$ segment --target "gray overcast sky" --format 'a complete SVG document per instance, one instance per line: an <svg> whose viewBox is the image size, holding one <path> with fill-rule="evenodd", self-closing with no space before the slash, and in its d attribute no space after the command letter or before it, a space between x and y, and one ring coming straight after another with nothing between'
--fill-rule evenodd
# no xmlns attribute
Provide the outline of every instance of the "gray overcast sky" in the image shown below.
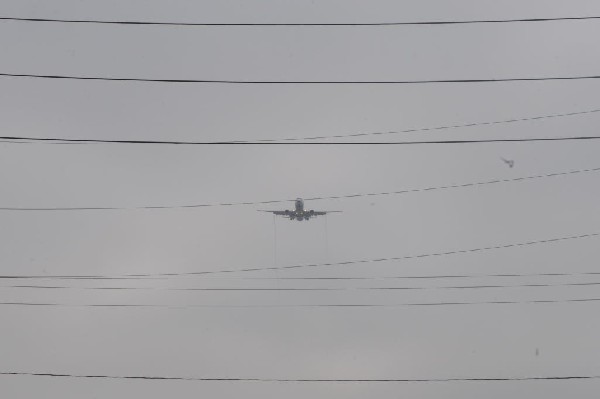
<svg viewBox="0 0 600 399"><path fill-rule="evenodd" d="M264 378L413 378L510 377L600 374L600 323L595 302L398 308L251 308L159 309L0 307L0 371L88 374ZM278 220L255 210L290 208L291 204L190 209L69 212L0 212L0 275L172 273L404 256L600 232L598 174L588 173L545 179L393 196L308 202L308 208L344 210L339 214L301 224ZM401 80L599 75L600 21L478 25L399 27L160 27L6 22L0 22L0 72L154 78L273 80ZM600 167L598 142L559 142L445 146L342 146L194 147L93 145L0 144L1 207L134 206L263 200L390 191ZM240 86L93 82L0 78L0 126L3 136L185 140L220 140L344 134L398 130L598 109L598 81L394 86ZM457 285L600 282L592 276L454 279L450 280L248 280L237 277L374 277L448 274L579 273L598 271L598 237L543 245L407 261L139 281L67 281L33 280L28 283L77 287L144 287L150 290L105 291L8 288L17 280L0 280L0 302L47 302L68 304L265 305L557 300L600 297L597 286L460 290L370 291L169 291L164 288L280 288L435 287ZM440 1L161 1L1 0L0 16L198 22L375 22L577 16L600 16L598 1ZM327 398L402 397L418 398L597 397L600 381L403 384L399 383L234 383L52 379L43 377L0 377L0 392L8 398L142 398L319 397ZM598 113L581 116L513 124L389 136L393 139L552 137L597 134ZM515 159L511 170L499 158Z"/></svg>

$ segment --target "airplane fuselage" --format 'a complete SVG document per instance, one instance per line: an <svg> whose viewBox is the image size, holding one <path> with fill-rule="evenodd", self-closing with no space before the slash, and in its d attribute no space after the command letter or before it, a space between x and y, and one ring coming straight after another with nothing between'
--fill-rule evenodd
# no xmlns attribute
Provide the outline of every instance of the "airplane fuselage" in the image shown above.
<svg viewBox="0 0 600 399"><path fill-rule="evenodd" d="M304 201L300 198L299 198L295 200L295 210L291 212L289 216L291 220L303 221L304 220L309 220L312 215L313 217L313 213L312 211L308 211L304 209Z"/></svg>

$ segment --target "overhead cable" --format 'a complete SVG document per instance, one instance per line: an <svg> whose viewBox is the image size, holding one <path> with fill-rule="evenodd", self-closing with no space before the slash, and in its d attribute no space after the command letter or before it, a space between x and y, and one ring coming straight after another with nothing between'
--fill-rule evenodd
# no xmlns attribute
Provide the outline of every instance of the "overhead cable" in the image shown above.
<svg viewBox="0 0 600 399"><path fill-rule="evenodd" d="M189 84L230 84L253 85L387 85L440 84L462 84L524 82L559 81L590 80L595 80L600 79L600 75L559 76L541 77L486 78L444 79L432 80L428 79L424 80L253 80L231 79L192 79L125 77L110 77L75 75L45 74L13 73L2 72L0 75L2 77L68 80L100 81L123 82L152 83Z"/></svg>
<svg viewBox="0 0 600 399"><path fill-rule="evenodd" d="M598 16L580 16L562 17L495 19L451 20L410 21L402 22L349 22L333 23L329 22L313 23L282 23L248 22L234 23L218 22L214 23L200 22L135 21L127 20L72 19L60 18L34 18L2 16L0 21L35 22L60 23L91 24L99 24L143 26L202 27L226 27L230 26L237 27L348 27L372 26L374 27L397 26L445 25L480 24L519 23L553 22L562 21L576 21L595 20L600 19Z"/></svg>
<svg viewBox="0 0 600 399"><path fill-rule="evenodd" d="M519 182L571 175L600 172L600 167L596 168L582 169L543 174L504 179L496 179L484 181L418 188L384 192L359 193L342 195L309 197L305 198L306 201L348 199L364 197L387 196L443 190L481 186L495 184L514 182ZM281 199L275 200L233 202L208 203L181 205L163 205L128 207L96 207L92 206L82 207L0 207L0 211L90 211L135 210L182 209L201 208L223 206L241 206L286 203L294 201L296 199Z"/></svg>
<svg viewBox="0 0 600 399"><path fill-rule="evenodd" d="M234 269L218 270L196 271L195 272L167 273L128 274L108 276L92 275L49 275L44 277L49 278L86 278L91 280L96 279L103 279L107 277L164 277L187 276L216 274L239 273L262 271L282 270L286 270L306 268L316 268L336 266L343 266L398 261L414 260L418 259L440 257L455 255L489 251L503 249L523 247L546 244L599 237L600 233L589 233L580 235L530 241L491 246L441 252L426 253L415 255L370 259L354 260L324 263L302 264L283 266L257 267L249 267ZM18 278L23 277L18 275L5 275L1 278Z"/></svg>
<svg viewBox="0 0 600 399"><path fill-rule="evenodd" d="M231 143L257 143L280 142L294 142L310 140L321 140L375 136L391 135L420 132L429 132L454 129L515 123L565 117L577 116L596 113L600 112L600 109L591 109L593 110L579 111L566 113L550 114L538 116L479 122L473 122L461 124L436 126L432 127L406 129L397 131L367 132L348 134L322 136L290 137L267 139L219 141L220 144ZM93 139L61 138L47 138L16 136L2 136L0 139L7 143L39 143L62 144L96 144L100 143L111 144L206 144L213 142L160 141L136 141Z"/></svg>
<svg viewBox="0 0 600 399"><path fill-rule="evenodd" d="M426 286L414 287L410 286L398 287L287 287L279 287L275 288L271 287L220 287L216 288L210 287L204 287L200 288L196 287L177 288L155 287L87 287L65 286L31 285L16 285L0 286L0 288L21 289L71 290L114 291L165 291L232 292L246 291L249 292L270 292L335 291L395 291L428 290L455 290L521 288L575 287L596 286L600 285L600 282L581 282L577 283L560 283L554 284L536 283L509 285L494 285L490 284L478 285L442 286Z"/></svg>
<svg viewBox="0 0 600 399"><path fill-rule="evenodd" d="M162 376L146 376L87 374L76 374L54 373L48 372L44 373L24 372L0 372L0 376L22 376L43 377L66 378L93 379L118 379L141 380L160 380L193 381L236 382L283 382L306 383L314 382L319 383L341 383L345 382L356 383L374 383L399 382L422 383L455 382L491 382L524 381L565 380L575 380L600 379L600 376L588 375L544 376L518 377L481 377L459 378L429 378L425 379L389 378L376 379L372 378L355 379L341 378L320 378L316 379L304 378L263 378L241 377L184 377Z"/></svg>
<svg viewBox="0 0 600 399"><path fill-rule="evenodd" d="M145 304L106 303L100 304L72 304L45 302L0 302L0 306L48 307L81 308L144 308L167 309L213 309L211 308L234 309L238 308L243 309L259 308L263 309L268 308L272 309L289 308L388 308L411 307L457 306L494 305L535 304L578 303L591 303L600 302L600 298L574 298L576 299L542 300L528 300L520 301L502 300L471 302L421 302L399 303L353 303L305 304L254 304L212 305L205 304L197 305L193 304L181 305Z"/></svg>
<svg viewBox="0 0 600 399"><path fill-rule="evenodd" d="M296 137L288 138L265 139L245 140L236 140L236 142L273 142L294 141L344 138L373 136L392 135L409 133L439 131L444 130L494 125L515 123L540 120L575 116L595 113L600 112L600 109L591 109L593 110L579 111L566 113L550 114L538 116L508 119L502 120L467 123L463 124L447 125L431 127L408 129L397 131L369 132L323 136Z"/></svg>
<svg viewBox="0 0 600 399"><path fill-rule="evenodd" d="M424 280L449 279L471 279L494 278L511 278L534 277L570 277L599 276L600 272L584 272L582 273L525 273L521 274L517 273L489 274L472 274L450 275L414 275L392 276L360 276L350 277L346 276L302 277L252 277L248 276L228 277L206 277L210 280L301 280L325 280L347 280L370 281L399 280L424 279ZM37 276L28 278L44 279L42 277ZM68 280L72 278L64 278Z"/></svg>
<svg viewBox="0 0 600 399"><path fill-rule="evenodd" d="M212 276L198 276L211 281L232 280L305 280L309 281L314 280L330 281L343 280L374 281L395 280L418 280L473 279L499 278L548 277L579 277L600 276L600 272L560 273L549 273L517 273L483 274L435 275L413 275L391 276L361 276L353 277L345 276L341 277L337 276L287 277L263 277L241 276L216 277ZM119 281L123 280L127 281L136 280L148 281L161 280L165 280L167 277L114 277L92 276L65 276L29 275L4 276L0 275L0 280L83 280L93 280L108 281L115 280Z"/></svg>
<svg viewBox="0 0 600 399"><path fill-rule="evenodd" d="M6 144L14 141L31 142L69 143L90 144L96 143L113 144L177 145L234 145L238 146L243 145L292 145L296 146L309 145L327 145L331 146L348 145L356 146L373 145L379 146L394 145L424 145L459 144L511 143L524 142L551 142L574 141L588 141L600 139L600 136L574 136L552 137L514 138L478 139L450 140L404 141L368 142L352 142L330 141L317 142L309 141L302 142L284 141L178 141L156 140L135 140L103 139L79 139L57 138L46 138L17 136L0 136L0 140L5 140Z"/></svg>

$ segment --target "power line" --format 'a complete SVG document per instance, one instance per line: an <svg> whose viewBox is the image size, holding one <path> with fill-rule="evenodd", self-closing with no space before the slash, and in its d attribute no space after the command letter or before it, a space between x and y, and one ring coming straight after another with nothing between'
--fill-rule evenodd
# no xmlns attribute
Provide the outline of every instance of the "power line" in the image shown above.
<svg viewBox="0 0 600 399"><path fill-rule="evenodd" d="M230 382L284 382L307 383L313 382L318 383L342 383L346 382L357 383L374 383L399 382L422 383L455 382L495 382L518 381L569 380L599 379L600 376L548 376L526 377L481 377L459 378L399 379L347 379L339 378L329 379L321 378L317 379L301 378L292 379L264 378L228 377L183 377L161 376L128 376L106 375L92 375L53 373L11 372L0 372L1 376L29 376L42 377L65 378L100 379L123 379L146 380L162 380L195 381Z"/></svg>
<svg viewBox="0 0 600 399"><path fill-rule="evenodd" d="M487 24L508 23L526 23L545 22L568 21L580 21L600 19L598 16L576 16L572 17L525 18L509 19L491 19L469 20L455 20L451 21L445 20L421 21L395 22L384 22L328 23L216 23L141 21L113 20L77 19L37 18L15 17L0 17L1 21L35 22L65 23L86 24L100 24L121 25L144 26L203 27L226 27L230 26L245 27L346 27L374 26L373 27L437 25Z"/></svg>
<svg viewBox="0 0 600 399"><path fill-rule="evenodd" d="M497 179L484 181L428 187L385 192L358 193L343 195L311 197L305 198L306 201L347 199L353 198L383 196L388 196L424 192L472 187L503 183L516 182L579 174L600 172L600 167L596 168L583 169L552 173L519 177L506 179ZM0 207L0 211L93 211L116 210L188 209L193 208L199 208L223 206L239 206L260 205L286 203L294 201L294 199L285 199L281 200L276 200L233 202L209 203L168 206L170 205L158 206L118 207L11 207Z"/></svg>
<svg viewBox="0 0 600 399"><path fill-rule="evenodd" d="M115 280L140 280L143 278L126 277L117 277L95 276L50 276L46 277L42 275L31 275L27 276L23 275L17 276L6 276L0 275L0 279L41 279L64 280L86 280L90 279L95 280L108 280L106 281ZM142 280L163 280L166 278L149 277Z"/></svg>
<svg viewBox="0 0 600 399"><path fill-rule="evenodd" d="M233 273L262 271L283 270L306 268L316 268L332 266L341 266L398 261L413 260L425 258L439 257L480 252L484 252L493 250L523 247L567 241L599 237L600 233L590 233L579 235L555 238L499 245L442 252L425 253L423 254L373 259L353 260L337 262L306 264L299 264L286 266L252 267L223 270L216 270L176 273L129 274L114 276L84 275L76 276L73 275L69 276L52 275L44 276L46 278L73 278L104 279L107 277L163 277L190 276ZM6 275L1 278L28 278L33 276Z"/></svg>
<svg viewBox="0 0 600 399"><path fill-rule="evenodd" d="M364 85L397 84L457 84L480 83L525 82L554 81L593 80L600 79L600 75L563 76L547 77L527 77L505 78L485 78L426 80L362 80L346 81L324 80L247 80L225 79L176 79L109 77L91 76L65 75L28 74L22 73L0 73L1 77L71 80L104 81L123 82L154 83L192 84L218 84L267 85L271 84L282 85L353 85L360 84Z"/></svg>
<svg viewBox="0 0 600 399"><path fill-rule="evenodd" d="M6 140L7 143L20 140L25 141L45 142L76 143L85 144L92 143L115 144L178 145L277 145L328 145L332 146L341 145L423 145L456 144L474 144L497 143L536 142L577 141L587 141L600 139L600 136L575 136L553 137L525 138L517 138L507 139L503 138L495 139L450 140L408 141L364 142L328 142L311 142L271 141L183 141L149 140L87 139L47 138L4 136L0 136L0 140Z"/></svg>
<svg viewBox="0 0 600 399"><path fill-rule="evenodd" d="M494 125L515 123L565 117L578 116L587 114L598 113L600 109L593 109L591 110L518 118L492 121L474 122L460 124L408 129L397 131L371 132L324 136L293 137L273 139L235 140L230 141L208 142L166 141L150 141L142 140L138 141L122 140L84 139L56 138L45 138L17 136L8 136L0 137L0 139L7 143L34 143L73 144L96 144L100 143L111 144L206 144L212 143L217 144L270 143L294 142L308 140L322 140L344 138L348 138L402 134L407 133L426 132Z"/></svg>
<svg viewBox="0 0 600 399"><path fill-rule="evenodd" d="M161 275L167 276L172 275L195 275L225 273L248 272L271 270L283 270L305 268L311 268L327 266L344 266L358 264L375 263L393 261L400 261L453 255L488 251L493 250L536 245L579 239L590 238L600 236L600 232L582 235L540 240L493 246L443 252L422 254L418 255L411 255L396 257L362 260L355 260L339 262L282 266L278 266L255 268L247 268L227 270L209 271L182 273L166 273ZM146 275L130 275L137 277Z"/></svg>
<svg viewBox="0 0 600 399"><path fill-rule="evenodd" d="M599 302L600 298L577 298L573 299L547 300L532 300L518 301L503 300L471 302L419 302L386 304L378 303L350 303L342 304L338 303L332 304L285 304L267 305L263 304L253 305L244 304L226 305L173 305L151 304L74 304L39 302L0 302L0 306L52 307L79 308L144 308L167 309L179 309L183 310L196 309L210 309L214 308L229 309L244 309L259 308L264 309L269 308L273 309L288 308L388 308L411 307L461 306L486 305L540 304L571 303L586 303Z"/></svg>
<svg viewBox="0 0 600 399"><path fill-rule="evenodd" d="M583 273L532 273L520 274L516 273L500 274L474 274L452 275L425 275L393 276L359 277L338 277L334 276L324 277L240 277L214 278L213 276L210 280L224 279L241 280L334 280L356 280L360 281L367 280L373 281L384 280L426 279L424 280L435 279L459 279L502 278L540 277L570 277L593 276L600 275L600 272L585 272ZM36 278L43 279L43 277L38 276L26 278ZM0 279L4 278L0 275ZM145 280L143 277L139 279Z"/></svg>
<svg viewBox="0 0 600 399"><path fill-rule="evenodd" d="M390 135L421 132L426 132L473 127L515 123L528 121L532 121L548 119L575 116L589 114L600 112L600 109L592 109L594 110L581 111L566 113L553 114L530 117L508 119L493 121L479 122L431 127L408 129L397 131L370 132L325 136L294 137L290 138L270 139L240 140L236 140L236 142L273 142L311 140L341 138L360 137L371 136Z"/></svg>
<svg viewBox="0 0 600 399"><path fill-rule="evenodd" d="M396 291L429 290L455 290L521 288L573 287L596 286L600 285L600 282L584 282L580 283L568 283L548 284L536 283L509 285L481 285L453 286L397 287L311 287L280 287L276 288L266 287L242 287L228 288L230 287L208 288L176 288L154 287L86 287L64 286L20 285L0 286L0 288L21 289L69 290L128 291L189 291L222 292L284 292L307 291L311 292L328 291Z"/></svg>
<svg viewBox="0 0 600 399"><path fill-rule="evenodd" d="M584 272L580 273L528 273L522 274L514 273L492 274L473 274L451 275L420 275L398 276L358 277L250 277L246 276L230 277L204 277L213 280L309 280L356 280L360 281L397 280L410 280L415 279L419 280L444 279L470 279L493 278L511 278L534 277L576 277L599 276L600 272ZM139 280L146 281L163 280L167 277L114 277L92 276L50 276L38 275L0 276L0 280L30 280L34 279L61 280L103 280L107 281L116 280Z"/></svg>

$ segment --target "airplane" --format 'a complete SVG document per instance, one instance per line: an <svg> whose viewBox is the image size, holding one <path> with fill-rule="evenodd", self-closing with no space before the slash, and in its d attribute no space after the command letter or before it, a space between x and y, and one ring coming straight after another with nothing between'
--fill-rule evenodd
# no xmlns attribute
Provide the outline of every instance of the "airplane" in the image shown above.
<svg viewBox="0 0 600 399"><path fill-rule="evenodd" d="M295 201L295 209L293 210L276 211L268 210L258 210L264 212L269 212L275 215L279 216L283 216L291 220L295 220L299 221L308 220L313 217L325 215L329 213L340 212L342 211L320 211L308 210L304 209L304 200L298 197Z"/></svg>

